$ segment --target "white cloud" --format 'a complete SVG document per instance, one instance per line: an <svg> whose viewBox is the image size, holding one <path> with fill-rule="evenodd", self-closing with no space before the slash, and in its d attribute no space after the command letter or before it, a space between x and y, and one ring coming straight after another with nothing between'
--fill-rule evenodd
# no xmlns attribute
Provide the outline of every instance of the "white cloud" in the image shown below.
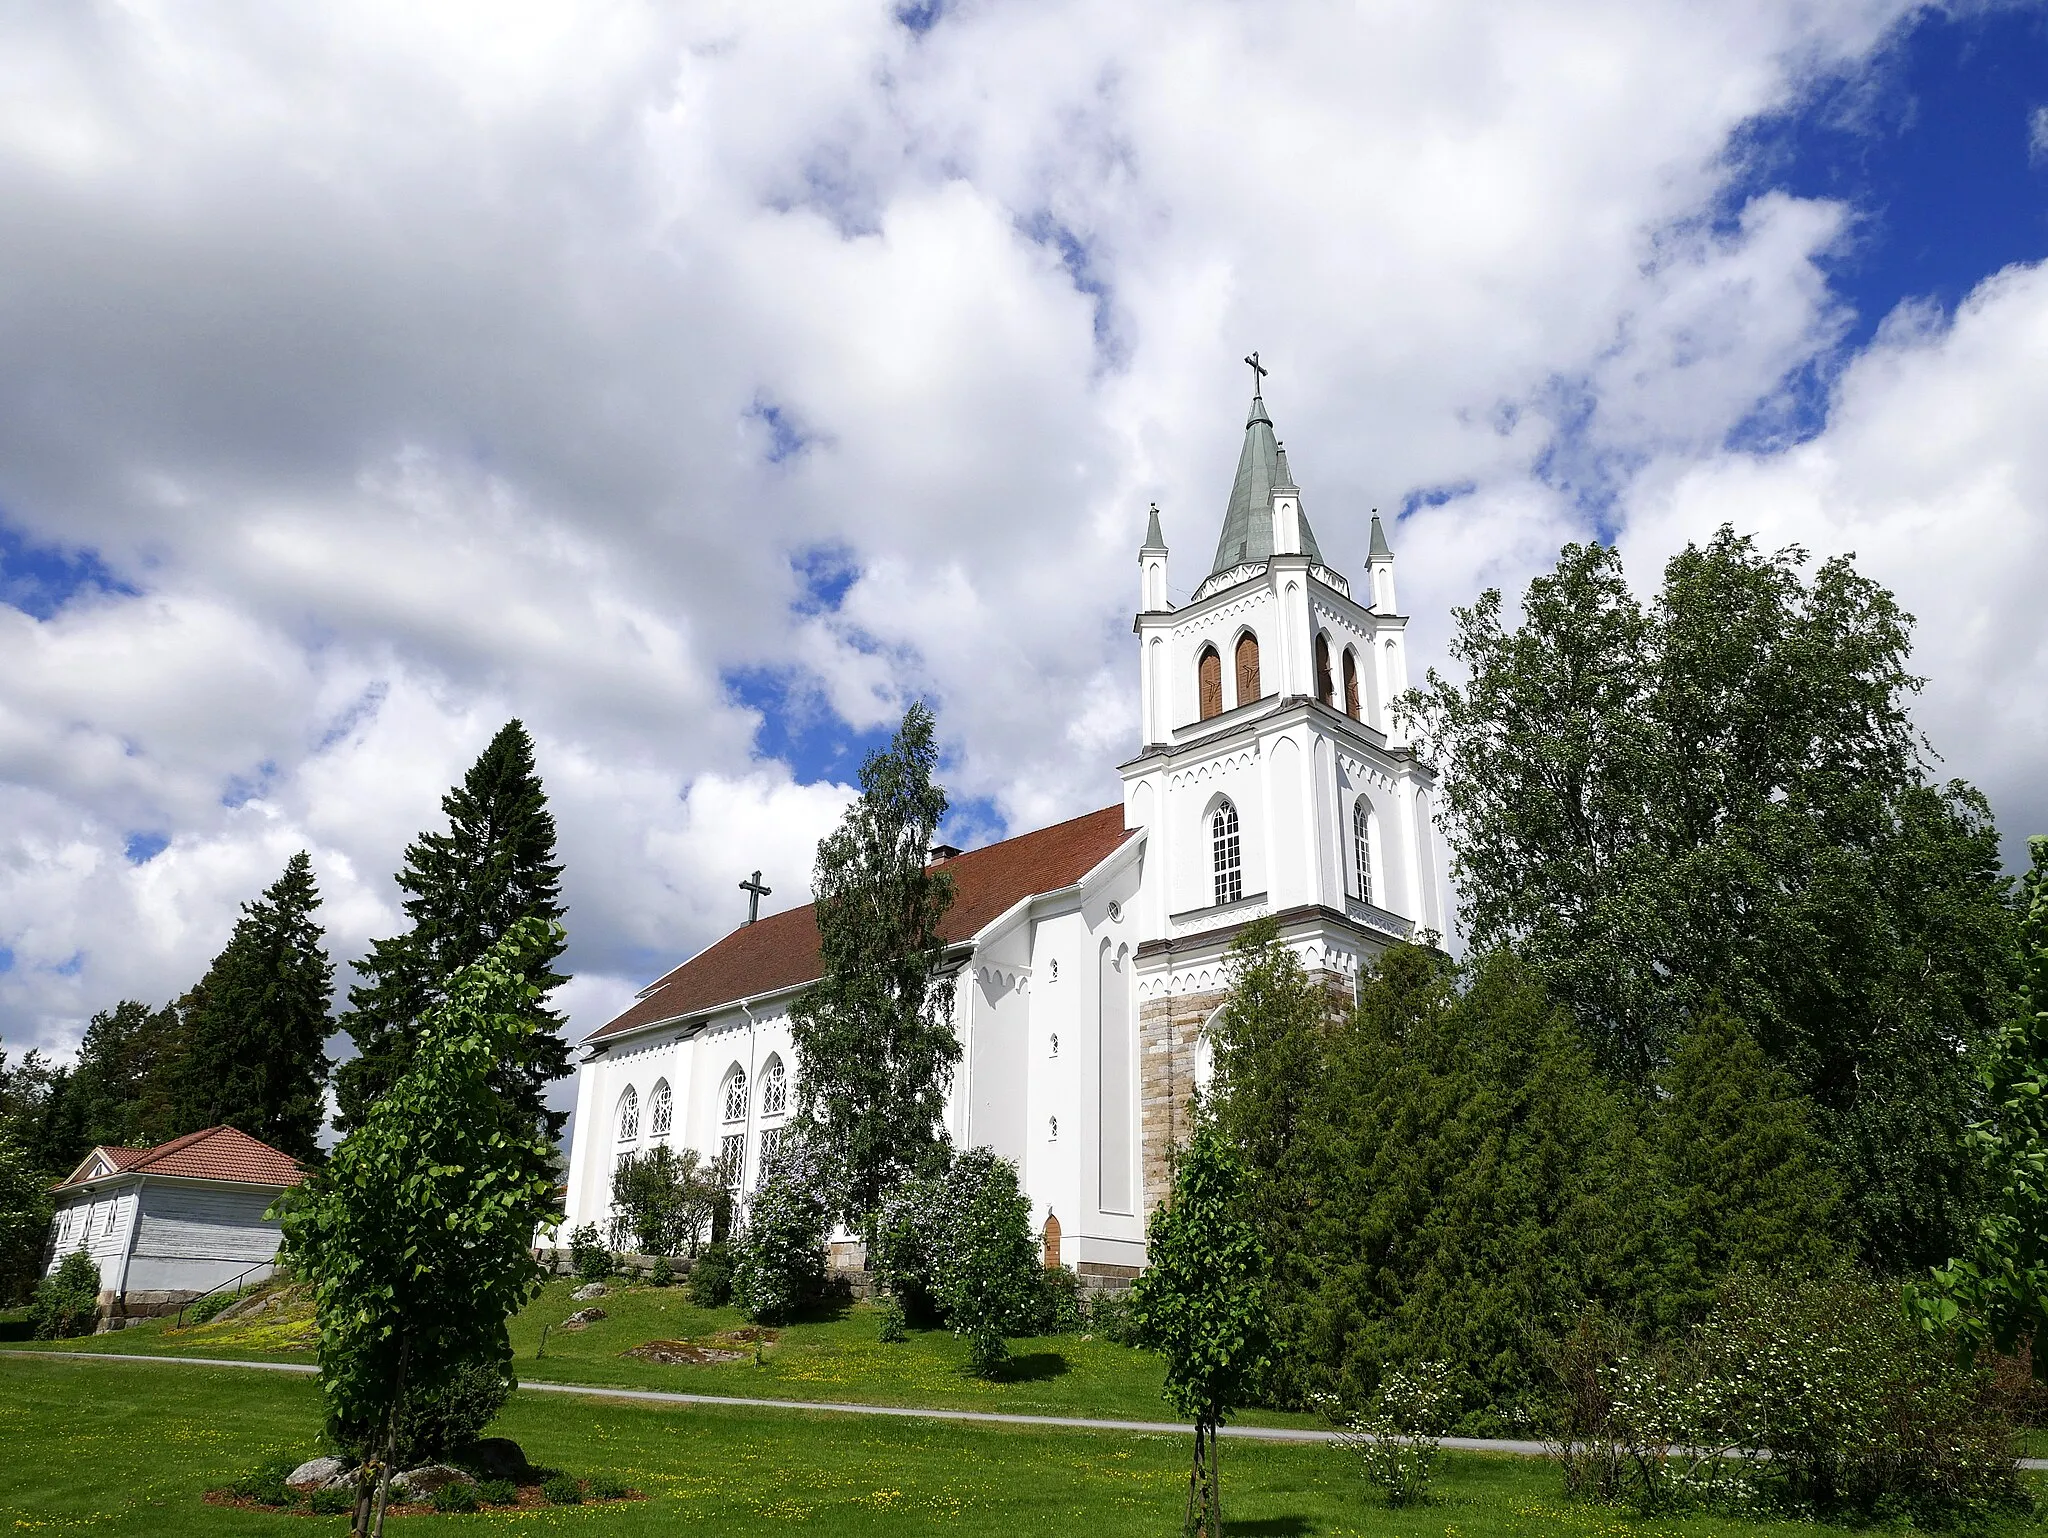
<svg viewBox="0 0 2048 1538"><path fill-rule="evenodd" d="M1918 621L1915 668L1930 679L1916 715L1945 762L1941 772L1970 779L1991 797L2012 857L2024 858L2023 837L2048 830L2048 793L2039 771L2048 758L2048 707L2039 688L2048 660L2040 597L2048 572L2048 434L2048 387L2038 363L2048 345L2048 264L2010 268L1981 284L1947 324L1914 307L1899 312L1841 378L1825 433L1781 455L1720 455L1644 483L1624 552L1640 579L1685 541L1704 538L1723 521L1757 532L1768 545L1801 544L1820 558L1854 552L1860 569L1892 589Z"/></svg>
<svg viewBox="0 0 2048 1538"><path fill-rule="evenodd" d="M1403 593L1426 655L1482 581L1516 584L1585 521L1568 488L1599 485L1676 530L1684 478L1792 473L1717 447L1842 326L1816 265L1844 227L1840 207L1770 195L1716 223L1731 130L1875 45L1904 2L1721 5L1580 0L1532 8L1161 1L963 5L918 37L880 3L420 7L379 0L320 12L154 4L14 13L0 31L0 516L38 541L97 552L140 596L81 597L47 621L0 609L0 946L0 1026L9 1041L67 1042L94 1007L182 988L291 849L314 850L339 956L398 922L389 873L447 785L508 715L532 726L563 831L580 1027L734 920L739 876L760 865L782 901L801 898L813 843L845 798L753 753L754 718L723 682L734 668L791 676L798 706L880 726L914 693L938 697L956 796L988 798L1018 827L1107 803L1132 726L1128 618L1145 503L1159 500L1183 593L1206 572L1243 420L1242 352L1260 347L1275 370L1268 393L1325 550L1355 570L1370 508L1449 489L1396 528ZM791 564L825 547L857 572L841 602L818 611ZM1891 336L1870 367L1958 345ZM136 830L172 839L141 867L121 855Z"/></svg>
<svg viewBox="0 0 2048 1538"><path fill-rule="evenodd" d="M2048 105L2034 108L2029 119L2029 159L2034 164L2048 163Z"/></svg>

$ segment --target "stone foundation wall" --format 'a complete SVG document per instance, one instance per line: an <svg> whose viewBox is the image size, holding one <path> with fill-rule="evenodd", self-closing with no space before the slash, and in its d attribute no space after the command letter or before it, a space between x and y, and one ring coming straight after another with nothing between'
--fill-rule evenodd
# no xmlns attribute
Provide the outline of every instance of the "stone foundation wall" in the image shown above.
<svg viewBox="0 0 2048 1538"><path fill-rule="evenodd" d="M1227 990L1157 997L1142 1004L1139 1013L1140 1085L1141 1098L1143 1210L1148 1216L1171 1191L1173 1151L1187 1138L1190 1097L1203 1025L1229 996ZM1318 970L1310 974L1328 993L1333 1018L1341 1017L1352 1009L1353 983L1337 973Z"/></svg>
<svg viewBox="0 0 2048 1538"><path fill-rule="evenodd" d="M1201 1027L1228 995L1224 991L1165 996L1142 1003L1139 1013L1142 1211L1148 1215L1171 1191L1173 1150L1187 1137L1189 1104Z"/></svg>

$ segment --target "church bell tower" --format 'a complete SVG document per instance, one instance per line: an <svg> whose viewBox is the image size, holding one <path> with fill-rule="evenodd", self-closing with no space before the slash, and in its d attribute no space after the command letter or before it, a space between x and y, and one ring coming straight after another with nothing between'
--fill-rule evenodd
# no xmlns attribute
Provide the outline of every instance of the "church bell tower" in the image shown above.
<svg viewBox="0 0 2048 1538"><path fill-rule="evenodd" d="M1144 940L1137 953L1145 1191L1148 1207L1165 1193L1168 1149L1184 1135L1187 1092L1207 1070L1203 1027L1224 999L1229 943L1254 918L1272 916L1286 942L1334 989L1351 991L1361 969L1391 943L1443 931L1445 902L1429 804L1435 776L1402 739L1391 705L1406 688L1405 617L1395 611L1392 551L1378 516L1370 513L1363 592L1326 562L1263 397L1264 369L1253 354L1254 389L1241 452L1211 567L1183 605L1172 603L1162 515L1153 507L1139 556L1140 749L1122 768L1126 825L1145 830Z"/></svg>

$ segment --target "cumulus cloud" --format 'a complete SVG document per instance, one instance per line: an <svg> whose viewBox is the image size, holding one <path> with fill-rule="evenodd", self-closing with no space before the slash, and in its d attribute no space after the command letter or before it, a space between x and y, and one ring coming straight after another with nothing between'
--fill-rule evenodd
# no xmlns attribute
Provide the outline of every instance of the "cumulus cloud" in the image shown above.
<svg viewBox="0 0 2048 1538"><path fill-rule="evenodd" d="M1922 306L1902 306L1839 380L1824 433L1784 453L1727 455L1669 470L1641 485L1624 552L1638 573L1651 572L1685 541L1703 538L1723 521L1758 533L1769 545L1800 544L1819 557L1853 552L1861 569L1897 592L1918 621L1915 666L1930 680L1917 716L1945 761L1940 771L1972 780L1990 795L2014 857L2023 858L2022 837L2048 830L2048 798L2038 768L2048 757L2048 712L2038 684L2048 660L2039 596L2048 565L2048 442L2038 428L2048 416L2048 387L2038 363L2048 345L2048 264L2009 268L1978 286L1950 321Z"/></svg>
<svg viewBox="0 0 2048 1538"><path fill-rule="evenodd" d="M1355 571L1372 506L1396 514L1404 599L1426 656L1479 585L1517 582L1593 519L1642 518L1645 547L1726 502L1715 477L1790 475L1805 461L1729 458L1719 446L1843 331L1821 271L1849 216L1840 206L1773 193L1729 209L1731 133L1877 46L1905 0L1719 6L1576 0L1535 8L1160 1L960 5L920 32L880 0L658 8L363 5L317 12L143 3L14 13L0 29L0 523L67 572L41 603L0 609L0 946L0 1032L63 1047L94 1007L184 987L291 849L313 849L340 957L398 923L390 872L449 784L508 715L529 722L563 829L579 1028L734 921L748 870L802 901L812 845L846 801L848 771L774 761L757 749L762 710L878 730L918 694L938 701L951 783L981 833L1105 805L1134 736L1129 617L1145 504L1160 502L1182 594L1205 574L1238 445L1250 348L1275 367L1267 393L1326 552ZM1937 337L1890 333L1872 362L1945 357L1971 321ZM1840 424L1805 452L1850 456L1856 373ZM1833 504L1849 510L1864 481L1843 470Z"/></svg>

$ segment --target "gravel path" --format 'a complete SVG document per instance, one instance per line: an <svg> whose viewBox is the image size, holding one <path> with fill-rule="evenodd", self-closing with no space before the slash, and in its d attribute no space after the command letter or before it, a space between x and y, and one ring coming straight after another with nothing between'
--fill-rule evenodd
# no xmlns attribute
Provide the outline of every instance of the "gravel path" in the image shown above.
<svg viewBox="0 0 2048 1538"><path fill-rule="evenodd" d="M1103 1431L1173 1434L1191 1434L1193 1426L1183 1423L1036 1415L943 1408L902 1407L840 1402L753 1398L522 1380L520 1390L653 1403L775 1409ZM194 1357L43 1350L7 1350L0 1355L29 1358L55 1356L73 1360L170 1363L309 1374L318 1370L310 1364L248 1361ZM1321 1444L1335 1439L1335 1433L1326 1430L1227 1425L1218 1429L1221 1436L1248 1440ZM1529 1440L1444 1437L1441 1445L1451 1449L1538 1457L1547 1451L1544 1442ZM2048 1470L2048 1459L2022 1458L2019 1466L2029 1470Z"/></svg>

